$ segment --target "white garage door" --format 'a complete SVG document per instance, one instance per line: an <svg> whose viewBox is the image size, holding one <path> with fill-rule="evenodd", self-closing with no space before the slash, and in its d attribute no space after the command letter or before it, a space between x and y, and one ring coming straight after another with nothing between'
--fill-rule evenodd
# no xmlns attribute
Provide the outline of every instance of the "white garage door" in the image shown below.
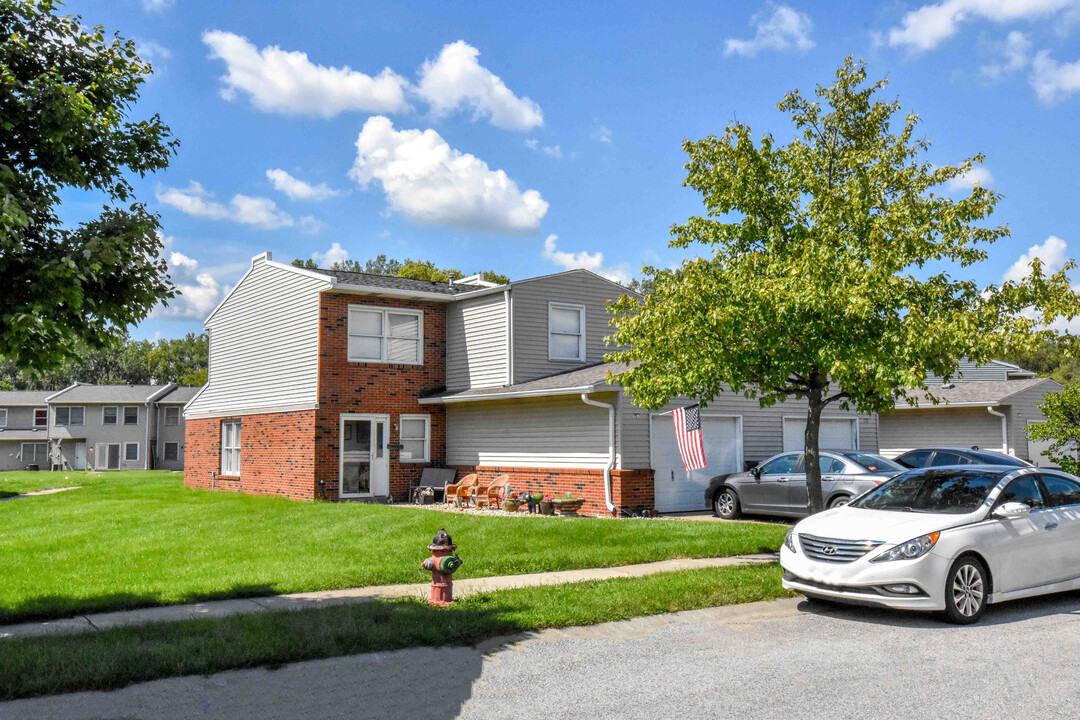
<svg viewBox="0 0 1080 720"><path fill-rule="evenodd" d="M675 437L673 421L670 415L653 417L651 454L654 473L655 508L661 512L672 512L705 509L704 493L712 477L721 474L740 470L742 460L740 422L738 418L702 415L702 429L707 467L687 473L684 469Z"/></svg>
<svg viewBox="0 0 1080 720"><path fill-rule="evenodd" d="M858 449L858 430L857 419L822 419L819 431L819 449ZM806 419L785 417L783 421L783 450L787 452L804 450Z"/></svg>

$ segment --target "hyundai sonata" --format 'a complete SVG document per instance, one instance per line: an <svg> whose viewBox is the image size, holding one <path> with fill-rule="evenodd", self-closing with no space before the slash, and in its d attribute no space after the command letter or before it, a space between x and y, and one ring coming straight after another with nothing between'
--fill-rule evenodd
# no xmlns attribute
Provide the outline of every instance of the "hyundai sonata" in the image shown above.
<svg viewBox="0 0 1080 720"><path fill-rule="evenodd" d="M811 598L868 603L913 610L943 611L950 621L963 624L977 621L990 603L1080 588L1080 479L1049 469L967 465L916 469L905 472L859 497L849 505L819 513L799 522L788 533L781 551L783 586Z"/></svg>

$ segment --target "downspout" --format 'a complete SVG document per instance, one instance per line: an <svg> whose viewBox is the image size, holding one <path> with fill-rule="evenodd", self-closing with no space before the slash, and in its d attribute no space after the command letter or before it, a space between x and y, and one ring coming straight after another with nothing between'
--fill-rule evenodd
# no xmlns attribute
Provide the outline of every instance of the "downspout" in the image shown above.
<svg viewBox="0 0 1080 720"><path fill-rule="evenodd" d="M507 348L507 364L506 385L514 385L514 375L513 328L513 315L511 290L508 286L504 291L504 301L506 316Z"/></svg>
<svg viewBox="0 0 1080 720"><path fill-rule="evenodd" d="M1008 442L1007 419L1005 414L996 410L991 406L987 406L987 410L990 414L1001 418L1002 449L1002 453L1009 454L1008 446Z"/></svg>
<svg viewBox="0 0 1080 720"><path fill-rule="evenodd" d="M615 507L612 500L612 485L611 474L616 461L615 426L615 405L602 402L589 398L587 393L581 393L581 400L588 405L607 409L609 413L609 459L604 471L604 480L605 502L606 507L609 512L615 512Z"/></svg>

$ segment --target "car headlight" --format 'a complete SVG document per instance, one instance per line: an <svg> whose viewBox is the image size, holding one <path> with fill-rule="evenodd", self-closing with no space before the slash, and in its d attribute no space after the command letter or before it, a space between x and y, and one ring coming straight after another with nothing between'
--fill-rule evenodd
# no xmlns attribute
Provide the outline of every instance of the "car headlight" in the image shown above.
<svg viewBox="0 0 1080 720"><path fill-rule="evenodd" d="M935 532L921 536L897 545L872 559L871 562L880 562L915 559L926 555L936 545L940 532Z"/></svg>
<svg viewBox="0 0 1080 720"><path fill-rule="evenodd" d="M792 553L796 552L795 538L794 527L791 527L787 533L784 540L784 546L788 548Z"/></svg>

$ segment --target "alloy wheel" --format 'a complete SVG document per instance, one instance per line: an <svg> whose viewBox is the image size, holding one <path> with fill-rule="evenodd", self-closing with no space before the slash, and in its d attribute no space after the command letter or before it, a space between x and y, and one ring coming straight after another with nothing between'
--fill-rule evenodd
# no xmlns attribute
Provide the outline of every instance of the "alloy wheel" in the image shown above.
<svg viewBox="0 0 1080 720"><path fill-rule="evenodd" d="M728 516L732 514L734 510L734 499L730 493L731 492L722 492L717 500L717 510L721 516Z"/></svg>
<svg viewBox="0 0 1080 720"><path fill-rule="evenodd" d="M971 564L963 564L957 570L954 576L952 586L954 604L959 612L966 617L973 617L981 608L985 597L984 582L980 569Z"/></svg>

